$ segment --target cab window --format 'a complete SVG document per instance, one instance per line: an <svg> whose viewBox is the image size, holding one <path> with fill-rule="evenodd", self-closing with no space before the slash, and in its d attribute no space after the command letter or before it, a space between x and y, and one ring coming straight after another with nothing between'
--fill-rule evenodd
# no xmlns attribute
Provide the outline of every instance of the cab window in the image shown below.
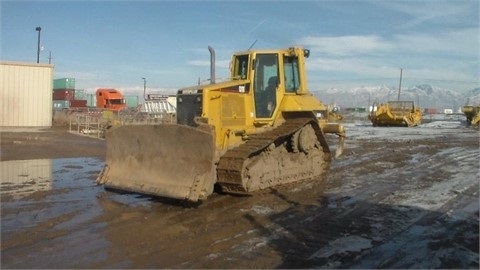
<svg viewBox="0 0 480 270"><path fill-rule="evenodd" d="M240 56L236 56L233 65L234 63L234 67L233 76L235 79L247 79L248 77L248 55L238 55Z"/></svg>
<svg viewBox="0 0 480 270"><path fill-rule="evenodd" d="M284 56L283 62L284 60L285 80L285 91L288 93L294 93L298 90L300 86L299 75L298 62L298 58L294 56Z"/></svg>

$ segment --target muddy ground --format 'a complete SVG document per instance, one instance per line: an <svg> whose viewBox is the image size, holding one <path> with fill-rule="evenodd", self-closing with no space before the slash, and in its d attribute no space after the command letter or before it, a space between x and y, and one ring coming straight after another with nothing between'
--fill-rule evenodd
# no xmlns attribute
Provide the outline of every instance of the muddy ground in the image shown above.
<svg viewBox="0 0 480 270"><path fill-rule="evenodd" d="M34 132L1 132L1 268L475 268L479 268L479 194L480 164L479 131L467 127L460 121L430 123L413 128L375 128L364 122L345 124L348 136L345 154L332 162L328 174L323 178L275 188L246 197L241 197L214 193L201 205L189 205L175 201L132 194L121 194L108 191L94 182L104 163L105 144L103 140L76 135L61 129L51 129ZM335 144L333 137L328 140Z"/></svg>

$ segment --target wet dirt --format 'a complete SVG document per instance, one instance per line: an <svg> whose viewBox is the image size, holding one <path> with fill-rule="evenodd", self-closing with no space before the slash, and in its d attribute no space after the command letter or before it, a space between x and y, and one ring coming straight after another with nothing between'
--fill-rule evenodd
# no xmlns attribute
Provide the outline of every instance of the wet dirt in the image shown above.
<svg viewBox="0 0 480 270"><path fill-rule="evenodd" d="M92 157L104 157L106 149L104 140L99 139L82 135L79 133L71 132L65 127L55 127L57 128L33 129L25 129L19 132L14 129L0 130L0 140L1 144L0 153L0 160L44 159L42 158L52 159L56 158L79 157L85 156Z"/></svg>
<svg viewBox="0 0 480 270"><path fill-rule="evenodd" d="M104 165L105 141L72 134L65 130L51 129L38 132L1 132L1 268L475 268L479 268L479 204L480 154L478 130L468 128L458 121L430 123L413 128L377 128L362 122L345 124L347 131L346 149L342 157L332 161L328 174L324 178L273 188L245 197L214 193L204 203L193 205L167 199L108 191L94 181ZM337 139L328 137L332 146Z"/></svg>

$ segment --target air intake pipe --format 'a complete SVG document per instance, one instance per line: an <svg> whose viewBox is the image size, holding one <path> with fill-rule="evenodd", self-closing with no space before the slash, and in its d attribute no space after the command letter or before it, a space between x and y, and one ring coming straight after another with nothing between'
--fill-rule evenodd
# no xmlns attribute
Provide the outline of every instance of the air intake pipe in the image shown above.
<svg viewBox="0 0 480 270"><path fill-rule="evenodd" d="M214 47L208 46L208 49L210 53L210 83L213 84L215 83L215 52L213 48Z"/></svg>

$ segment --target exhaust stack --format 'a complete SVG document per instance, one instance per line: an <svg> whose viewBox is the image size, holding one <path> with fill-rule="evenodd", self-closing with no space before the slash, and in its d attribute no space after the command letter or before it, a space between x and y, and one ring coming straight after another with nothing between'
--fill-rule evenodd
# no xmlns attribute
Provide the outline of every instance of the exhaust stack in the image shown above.
<svg viewBox="0 0 480 270"><path fill-rule="evenodd" d="M210 83L213 84L215 83L215 52L213 48L214 47L208 46L208 50L210 51Z"/></svg>

